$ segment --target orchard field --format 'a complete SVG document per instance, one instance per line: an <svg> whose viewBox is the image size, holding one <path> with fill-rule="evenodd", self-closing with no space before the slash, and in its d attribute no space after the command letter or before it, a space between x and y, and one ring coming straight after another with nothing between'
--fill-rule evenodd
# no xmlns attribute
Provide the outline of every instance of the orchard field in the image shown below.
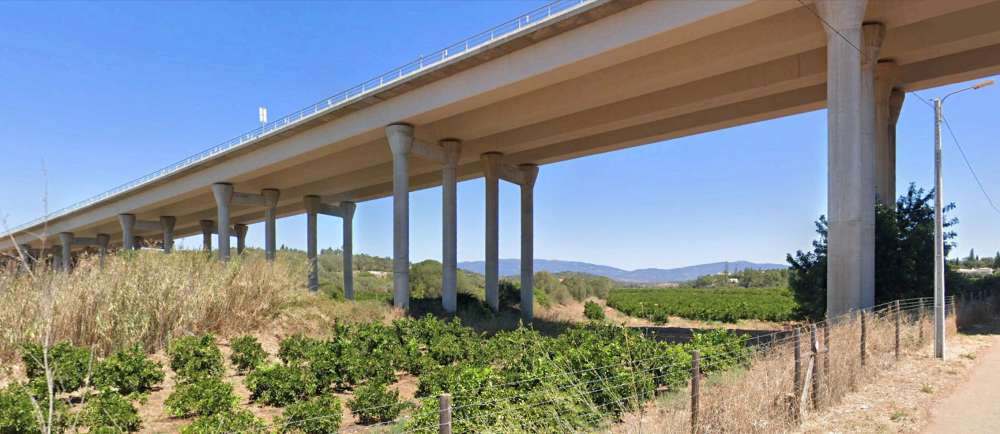
<svg viewBox="0 0 1000 434"><path fill-rule="evenodd" d="M609 306L631 316L643 318L659 323L666 323L671 315L696 320L730 322L751 319L780 322L793 319L797 305L790 291L786 288L750 288L732 287L708 288L676 287L678 288L625 288L615 289L610 292L607 302Z"/></svg>

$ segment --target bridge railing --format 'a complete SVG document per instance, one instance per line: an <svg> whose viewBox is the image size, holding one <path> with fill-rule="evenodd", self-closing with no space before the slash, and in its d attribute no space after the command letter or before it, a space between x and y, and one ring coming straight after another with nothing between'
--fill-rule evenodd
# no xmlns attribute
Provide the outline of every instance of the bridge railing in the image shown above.
<svg viewBox="0 0 1000 434"><path fill-rule="evenodd" d="M43 216L11 228L5 236L20 231L134 189L198 163L309 119L319 114L333 110L398 82L415 74L466 54L483 46L506 38L549 21L557 17L600 0L556 0L541 7L475 35L386 72L302 109L273 121L160 169L96 195L51 212Z"/></svg>

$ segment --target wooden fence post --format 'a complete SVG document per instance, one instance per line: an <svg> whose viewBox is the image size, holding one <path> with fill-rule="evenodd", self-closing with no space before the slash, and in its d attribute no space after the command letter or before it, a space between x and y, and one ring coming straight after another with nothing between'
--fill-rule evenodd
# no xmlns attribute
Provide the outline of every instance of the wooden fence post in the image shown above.
<svg viewBox="0 0 1000 434"><path fill-rule="evenodd" d="M917 319L918 329L919 342L922 344L924 341L924 298L922 297L918 299L919 303Z"/></svg>
<svg viewBox="0 0 1000 434"><path fill-rule="evenodd" d="M439 397L439 434L452 434L452 417L451 395L448 393L442 393Z"/></svg>
<svg viewBox="0 0 1000 434"><path fill-rule="evenodd" d="M802 385L801 346L801 337L800 330L797 326L794 330L794 390L798 393L801 389Z"/></svg>
<svg viewBox="0 0 1000 434"><path fill-rule="evenodd" d="M829 382L830 364L830 334L829 321L827 320L823 322L823 357L824 361L823 365L823 372L826 376L825 380Z"/></svg>
<svg viewBox="0 0 1000 434"><path fill-rule="evenodd" d="M819 345L817 337L817 328L814 324L810 326L811 344L811 354L814 368L812 378L812 398L814 408L820 408L820 402L819 387L821 383L821 378L823 374L821 371L818 354L819 349Z"/></svg>
<svg viewBox="0 0 1000 434"><path fill-rule="evenodd" d="M896 300L894 305L895 309L895 358L898 360L900 357L900 339L901 317L900 303L899 300Z"/></svg>
<svg viewBox="0 0 1000 434"><path fill-rule="evenodd" d="M861 331L860 336L860 362L862 369L866 364L866 341L867 335L866 316L866 312L863 310L861 311L860 322Z"/></svg>
<svg viewBox="0 0 1000 434"><path fill-rule="evenodd" d="M691 373L692 377L691 382L691 430L692 434L696 434L698 430L699 404L700 386L700 353L697 349L692 352L692 362Z"/></svg>

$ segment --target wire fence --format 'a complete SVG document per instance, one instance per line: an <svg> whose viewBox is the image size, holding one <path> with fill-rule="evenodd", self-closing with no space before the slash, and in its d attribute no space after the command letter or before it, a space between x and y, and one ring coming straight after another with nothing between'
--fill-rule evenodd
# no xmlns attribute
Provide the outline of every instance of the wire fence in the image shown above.
<svg viewBox="0 0 1000 434"><path fill-rule="evenodd" d="M448 433L458 432L490 432L490 420L514 420L523 412L550 415L544 420L519 420L520 427L529 430L548 430L554 426L563 432L579 431L580 420L568 421L559 410L569 403L584 405L589 411L584 414L584 421L599 430L621 427L629 416L642 432L643 422L662 428L663 413L648 422L643 421L657 395L678 394L683 390L653 391L639 386L638 381L660 381L680 368L692 369L687 388L691 406L674 408L670 413L674 424L689 424L692 432L720 429L712 424L723 414L734 411L715 401L732 400L734 395L722 387L702 389L700 383L709 373L725 375L725 371L715 369L730 367L734 357L754 361L746 364L743 382L754 382L773 396L768 410L752 417L773 419L750 431L768 432L778 426L798 423L803 413L824 408L855 388L864 380L891 366L904 352L923 347L933 338L929 328L935 305L932 297L922 297L889 302L822 321L808 323L748 339L749 348L717 352L711 347L701 348L706 354L693 357L694 362L672 360L659 364L666 356L632 360L630 374L625 378L600 377L585 381L570 381L551 388L542 388L500 398L469 401L466 393L446 394L448 399L440 399L439 420L415 424L413 413L373 425L355 425L344 428L340 432ZM533 377L492 386L510 387L532 382L578 379L582 376L612 366L600 366L592 368ZM948 318L955 319L958 305L991 297L992 293L978 292L946 297L943 306ZM270 425L269 429L280 431L320 417L288 423ZM598 393L613 397L609 402L597 403L589 399ZM769 402L762 396L753 396L754 401ZM745 421L752 427L760 421ZM378 410L381 406L362 410Z"/></svg>
<svg viewBox="0 0 1000 434"><path fill-rule="evenodd" d="M420 73L459 59L469 57L489 45L508 39L549 22L559 17L580 9L600 0L555 0L547 4L494 27L429 54L420 56L416 59L310 105L302 109L239 135L160 169L96 195L48 213L43 216L16 226L7 231L6 236L133 190L221 154L249 144L272 134L334 110L375 93L384 90Z"/></svg>

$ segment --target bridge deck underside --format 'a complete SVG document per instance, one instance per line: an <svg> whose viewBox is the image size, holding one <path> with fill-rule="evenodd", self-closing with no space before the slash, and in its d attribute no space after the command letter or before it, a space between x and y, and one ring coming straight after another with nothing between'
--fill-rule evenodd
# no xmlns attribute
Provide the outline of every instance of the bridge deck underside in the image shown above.
<svg viewBox="0 0 1000 434"><path fill-rule="evenodd" d="M49 234L70 230L83 237L105 232L120 242L117 213L135 213L140 220L156 220L160 216L177 216L177 237L200 233L199 220L215 218L216 210L210 187L213 182L232 182L241 193L280 188L279 216L302 214L304 195L321 195L327 203L342 200L364 201L389 196L392 191L392 158L382 127L395 121L414 124L418 139L431 144L447 137L463 140L458 176L463 180L484 176L479 154L495 151L505 153L505 162L545 164L824 108L826 97L826 36L816 15L796 1L702 4L646 1L591 23L325 123L219 159L114 200L93 206L49 223ZM887 36L879 60L895 62L900 68L900 89L915 90L1000 73L1000 1L960 0L946 2L921 0L872 2L866 20L885 23ZM415 157L410 160L411 189L440 186L440 164ZM263 209L233 207L233 223L253 223L263 220ZM26 233L18 235L18 241L39 243ZM590 53L574 44L597 45ZM0 249L12 243L3 240Z"/></svg>

